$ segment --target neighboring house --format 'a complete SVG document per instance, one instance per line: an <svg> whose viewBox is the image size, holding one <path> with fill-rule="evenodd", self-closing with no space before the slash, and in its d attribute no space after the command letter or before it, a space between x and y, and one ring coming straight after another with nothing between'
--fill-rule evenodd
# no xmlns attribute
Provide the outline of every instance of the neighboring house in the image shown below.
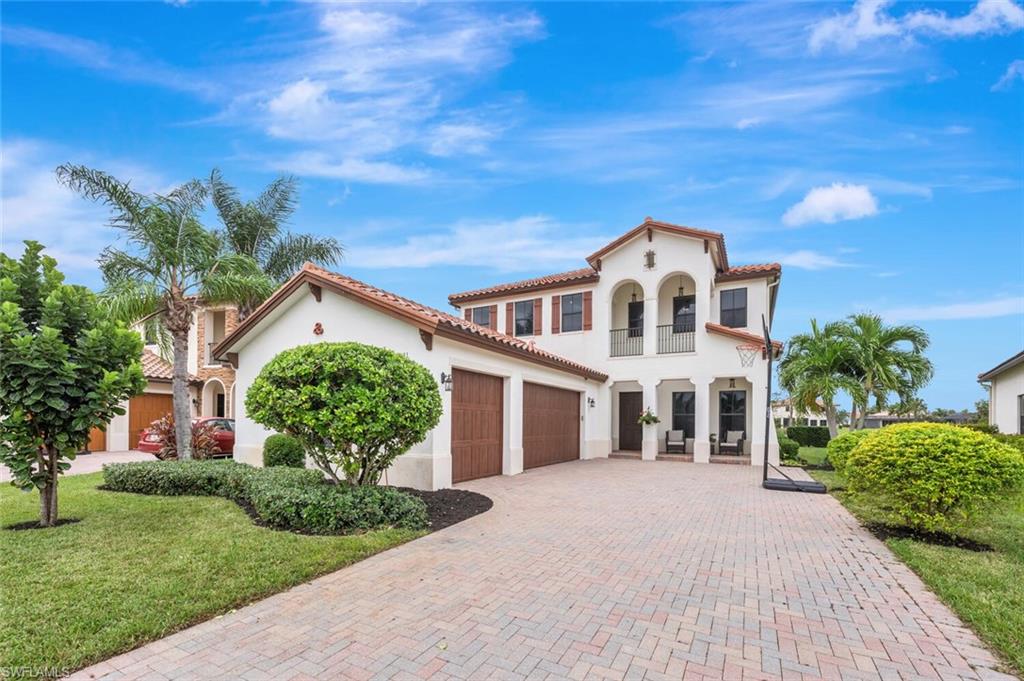
<svg viewBox="0 0 1024 681"><path fill-rule="evenodd" d="M780 427L786 427L796 425L819 426L827 426L827 420L824 416L824 405L820 411L814 413L796 408L790 398L772 402L772 413L773 419Z"/></svg>
<svg viewBox="0 0 1024 681"><path fill-rule="evenodd" d="M1015 434L1024 434L1024 351L1021 351L992 369L979 375L978 379L983 385L987 385L989 393L989 423L997 427L1000 433Z"/></svg>
<svg viewBox="0 0 1024 681"><path fill-rule="evenodd" d="M426 366L443 384L443 414L437 428L389 469L389 483L436 489L465 480L581 458L594 458L622 452L651 461L666 449L666 431L683 431L686 450L681 456L699 461L759 462L766 440L771 462L778 463L778 448L774 427L764 427L767 408L766 357L761 330L762 315L771 325L781 272L779 264L730 267L722 234L647 220L587 258L587 268L450 295L449 300L461 313L453 316L309 264L223 340L212 355L235 365L240 397L268 361L285 348L321 341L356 341L391 348ZM258 465L267 431L247 418L241 403L236 410L235 458ZM658 425L640 426L636 420L647 407L662 419ZM741 450L729 456L722 440L736 440Z"/></svg>
<svg viewBox="0 0 1024 681"><path fill-rule="evenodd" d="M956 425L963 425L969 423L974 423L977 419L977 413L960 412L939 416L931 414L921 416L905 415L896 415L886 411L881 411L867 414L864 419L864 429L876 429L897 423L920 422L927 422L948 423Z"/></svg>

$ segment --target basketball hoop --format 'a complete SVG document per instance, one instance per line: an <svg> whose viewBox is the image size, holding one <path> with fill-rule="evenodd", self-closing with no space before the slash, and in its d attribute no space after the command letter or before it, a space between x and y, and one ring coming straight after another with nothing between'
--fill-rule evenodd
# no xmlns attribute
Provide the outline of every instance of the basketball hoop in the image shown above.
<svg viewBox="0 0 1024 681"><path fill-rule="evenodd" d="M736 347L742 366L747 367L753 366L754 360L758 354L762 352L762 346L758 344L739 344Z"/></svg>

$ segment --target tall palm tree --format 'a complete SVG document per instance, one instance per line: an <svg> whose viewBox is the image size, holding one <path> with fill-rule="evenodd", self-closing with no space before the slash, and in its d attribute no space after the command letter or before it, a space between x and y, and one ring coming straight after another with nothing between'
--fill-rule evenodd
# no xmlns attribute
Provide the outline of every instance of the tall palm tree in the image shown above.
<svg viewBox="0 0 1024 681"><path fill-rule="evenodd" d="M296 207L297 182L295 178L286 176L275 179L254 201L242 202L237 189L225 181L219 170L213 169L208 183L213 204L224 227L222 237L226 245L232 252L251 257L258 262L265 273L280 284L291 277L307 260L325 266L336 264L344 250L334 238L307 234L293 234L284 230L284 226ZM243 319L252 309L240 306L239 315Z"/></svg>
<svg viewBox="0 0 1024 681"><path fill-rule="evenodd" d="M191 418L188 391L188 336L198 301L252 305L266 298L275 289L275 282L265 274L253 258L226 251L218 235L200 223L196 215L205 203L207 191L203 183L193 180L164 195L145 195L131 189L129 185L103 172L78 165L65 164L57 168L56 174L59 181L84 197L105 204L111 211L111 225L121 231L125 242L125 249L107 246L98 257L106 288L101 295L114 317L133 324L145 320L149 325L160 324L169 336L173 353L173 411L180 459L191 457Z"/></svg>
<svg viewBox="0 0 1024 681"><path fill-rule="evenodd" d="M824 412L831 437L838 435L838 410L835 397L842 391L852 394L859 394L860 384L847 373L851 358L851 347L840 334L842 323L830 323L820 328L816 320L811 319L811 333L797 334L789 339L786 353L779 365L780 384L789 391L793 406L800 412Z"/></svg>
<svg viewBox="0 0 1024 681"><path fill-rule="evenodd" d="M874 399L873 409L877 411L885 408L892 392L903 402L910 401L919 389L929 382L933 374L933 366L924 354L930 343L927 333L913 325L886 325L880 316L868 313L851 315L837 330L849 347L851 360L846 372L858 382L860 389L852 394L856 411L853 428L863 428L869 400Z"/></svg>

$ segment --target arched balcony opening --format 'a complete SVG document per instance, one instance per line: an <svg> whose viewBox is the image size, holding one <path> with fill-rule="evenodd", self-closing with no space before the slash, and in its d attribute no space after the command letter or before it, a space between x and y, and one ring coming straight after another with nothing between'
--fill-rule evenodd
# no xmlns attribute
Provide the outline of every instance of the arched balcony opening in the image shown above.
<svg viewBox="0 0 1024 681"><path fill-rule="evenodd" d="M205 417L225 417L227 412L226 396L223 384L219 379L210 379L204 386L202 393L202 415Z"/></svg>
<svg viewBox="0 0 1024 681"><path fill-rule="evenodd" d="M658 354L694 352L696 335L696 287L694 279L688 274L680 272L670 275L663 280L659 288L658 297L657 350Z"/></svg>
<svg viewBox="0 0 1024 681"><path fill-rule="evenodd" d="M638 356L643 354L644 318L644 289L639 283L632 281L624 281L617 286L612 295L611 304L610 357L628 356Z"/></svg>

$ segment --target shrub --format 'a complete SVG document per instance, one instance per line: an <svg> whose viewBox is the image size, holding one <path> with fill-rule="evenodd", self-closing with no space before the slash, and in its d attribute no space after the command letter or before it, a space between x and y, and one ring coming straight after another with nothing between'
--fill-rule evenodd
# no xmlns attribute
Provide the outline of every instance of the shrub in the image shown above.
<svg viewBox="0 0 1024 681"><path fill-rule="evenodd" d="M103 467L105 485L108 490L143 494L221 496L248 505L263 522L275 528L318 534L333 534L389 527L421 529L427 526L428 520L425 503L414 496L393 488L367 487L328 484L318 470L286 467L257 468L230 461L168 461L109 464Z"/></svg>
<svg viewBox="0 0 1024 681"><path fill-rule="evenodd" d="M823 447L827 446L830 440L830 436L828 428L823 426L789 426L786 431L787 437L797 442L800 446L817 447Z"/></svg>
<svg viewBox="0 0 1024 681"><path fill-rule="evenodd" d="M976 431L994 435L999 433L997 426L985 423L975 423L971 424L963 424L963 427Z"/></svg>
<svg viewBox="0 0 1024 681"><path fill-rule="evenodd" d="M799 443L783 435L779 437L780 458L791 460L799 460Z"/></svg>
<svg viewBox="0 0 1024 681"><path fill-rule="evenodd" d="M268 437L264 442L263 455L263 466L268 467L280 466L284 467L305 468L305 455L302 445L297 439L285 434L275 434Z"/></svg>
<svg viewBox="0 0 1024 681"><path fill-rule="evenodd" d="M870 430L851 430L841 433L828 443L826 461L830 465L840 474L844 474L845 467L847 459L850 453L863 439L872 435L878 431Z"/></svg>
<svg viewBox="0 0 1024 681"><path fill-rule="evenodd" d="M928 530L949 528L968 518L985 504L1002 497L1005 492L1024 483L1024 457L1020 452L988 435L953 425L934 423L910 423L889 426L864 439L850 452L845 465L848 488L853 493L881 494L888 498L896 516L908 526Z"/></svg>
<svg viewBox="0 0 1024 681"><path fill-rule="evenodd" d="M159 460L174 460L178 459L175 424L173 414L169 413L151 423L149 427L150 433L157 435L160 439L161 447L155 454ZM211 458L220 452L212 427L204 423L197 423L192 426L192 438L191 455L193 459L200 460Z"/></svg>
<svg viewBox="0 0 1024 681"><path fill-rule="evenodd" d="M1024 453L1024 435L1018 434L1004 434L996 433L991 436L1001 443L1006 444Z"/></svg>
<svg viewBox="0 0 1024 681"><path fill-rule="evenodd" d="M351 485L376 484L395 458L423 439L437 423L441 414L441 400L438 386L433 376L426 368L403 355L384 348L349 342L305 345L283 351L265 365L247 392L246 409L251 418L269 428L290 434L298 440L315 464L337 482L340 473Z"/></svg>

